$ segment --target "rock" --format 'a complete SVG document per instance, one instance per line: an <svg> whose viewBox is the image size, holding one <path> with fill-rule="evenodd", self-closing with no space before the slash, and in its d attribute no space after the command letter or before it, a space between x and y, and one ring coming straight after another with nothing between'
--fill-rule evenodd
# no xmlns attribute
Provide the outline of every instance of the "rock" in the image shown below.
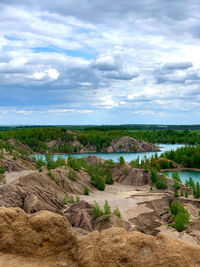
<svg viewBox="0 0 200 267"><path fill-rule="evenodd" d="M111 228L115 227L119 227L123 228L128 231L131 231L132 229L129 223L125 221L122 220L122 219L111 213L110 215L103 215L99 217L97 217L94 221L94 229L98 231L100 231Z"/></svg>
<svg viewBox="0 0 200 267"><path fill-rule="evenodd" d="M134 168L127 163L124 163L126 164L120 166L120 168L117 166L115 166L112 170L113 179L117 182L125 185L142 186L151 183L150 172L147 172L142 169L138 169Z"/></svg>
<svg viewBox="0 0 200 267"><path fill-rule="evenodd" d="M125 137L122 137L118 140L113 139L108 147L103 148L100 152L115 153L116 152L135 152L156 151L160 151L159 148L152 145L142 140L137 140L128 136L123 136ZM53 147L57 149L58 153L59 151L59 147L64 145L66 144L70 147L72 152L77 153L90 153L99 152L97 149L97 146L92 144L88 143L84 146L78 139L78 135L75 134L72 141L65 138L61 138L56 140L52 140L47 142L46 143L49 148Z"/></svg>
<svg viewBox="0 0 200 267"><path fill-rule="evenodd" d="M61 210L64 206L62 201L64 193L55 182L50 180L50 179L47 175L39 173L34 173L36 174L32 174L25 176L21 177L15 181L10 184L5 185L0 188L0 206L5 207L17 207L21 208L28 213L31 213L42 210L47 210L52 211L57 213L61 213Z"/></svg>
<svg viewBox="0 0 200 267"><path fill-rule="evenodd" d="M16 148L21 149L29 153L30 153L33 151L30 149L31 148L21 142L17 140L13 139L9 139L7 142L11 145L14 150Z"/></svg>
<svg viewBox="0 0 200 267"><path fill-rule="evenodd" d="M167 267L187 267L200 266L200 251L198 246L191 245L183 241L179 241L163 235L159 235L155 237L136 232L127 233L123 228L111 228L101 232L93 232L78 241L79 250L78 251L80 266L83 267L94 267L92 266L100 267L104 266L113 267L117 266L122 267L129 267L133 266L138 267L145 267L143 266L154 267L158 266Z"/></svg>
<svg viewBox="0 0 200 267"><path fill-rule="evenodd" d="M38 212L34 214L30 215L26 214L22 209L16 208L0 208L0 251L6 253L11 253L19 255L29 256L36 257L44 257L57 254L61 252L67 251L70 257L71 252L75 253L74 252L77 246L77 241L76 237L71 230L70 225L66 218L51 212L45 211Z"/></svg>
<svg viewBox="0 0 200 267"><path fill-rule="evenodd" d="M84 158L88 164L95 166L93 165L96 165L103 164L107 161L97 156L88 156Z"/></svg>
<svg viewBox="0 0 200 267"><path fill-rule="evenodd" d="M105 148L102 152L107 152L111 153L120 152L137 152L156 151L160 151L159 148L152 145L142 140L137 140L128 136L123 136L125 137L122 137L118 140L112 140L110 146Z"/></svg>
<svg viewBox="0 0 200 267"><path fill-rule="evenodd" d="M188 243L159 234L155 236L146 235L135 231L130 233L121 228L111 228L100 232L96 231L81 237L78 241L65 217L46 211L42 211L30 215L18 208L0 208L0 266L17 266L31 266L35 267L42 266L46 267L55 266L84 267L100 267L104 266L113 267L117 266L122 267L130 267L132 266L141 267L145 266L152 267L160 266L165 267L191 267L200 266L200 253L199 246L194 246Z"/></svg>
<svg viewBox="0 0 200 267"><path fill-rule="evenodd" d="M93 205L90 204L85 201L81 201L78 203L73 204L65 213L64 213L67 218L73 227L80 228L90 231L92 231L94 230L93 221L94 220L93 213Z"/></svg>

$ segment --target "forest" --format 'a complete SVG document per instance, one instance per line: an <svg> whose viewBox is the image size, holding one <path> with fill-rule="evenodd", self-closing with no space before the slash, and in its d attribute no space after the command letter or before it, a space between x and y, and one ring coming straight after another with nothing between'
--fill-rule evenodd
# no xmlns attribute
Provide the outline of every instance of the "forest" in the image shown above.
<svg viewBox="0 0 200 267"><path fill-rule="evenodd" d="M28 128L24 127L23 129L17 129L5 131L0 131L0 140L7 140L13 138L29 146L33 151L38 152L44 152L48 149L47 142L54 140L62 139L65 141L65 145L60 145L59 152L69 153L76 152L76 148L72 148L72 146L68 145L68 142L76 140L80 142L84 146L88 144L97 146L97 152L108 146L113 139L118 139L124 136L129 136L138 140L143 140L149 142L153 144L160 143L169 143L173 144L178 143L190 144L195 145L196 143L200 143L200 130L173 130L171 129L161 130L100 130L88 129L72 131L67 129L64 127L38 127ZM52 152L54 152L54 148L52 148Z"/></svg>

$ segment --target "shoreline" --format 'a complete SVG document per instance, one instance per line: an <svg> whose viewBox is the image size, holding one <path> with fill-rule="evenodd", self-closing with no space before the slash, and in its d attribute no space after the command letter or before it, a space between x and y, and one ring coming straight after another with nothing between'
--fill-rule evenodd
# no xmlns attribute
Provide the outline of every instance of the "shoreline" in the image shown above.
<svg viewBox="0 0 200 267"><path fill-rule="evenodd" d="M160 169L159 172L166 172L181 171L179 172L183 171L187 171L200 172L200 169L198 168L193 168L180 167L178 168L163 169Z"/></svg>

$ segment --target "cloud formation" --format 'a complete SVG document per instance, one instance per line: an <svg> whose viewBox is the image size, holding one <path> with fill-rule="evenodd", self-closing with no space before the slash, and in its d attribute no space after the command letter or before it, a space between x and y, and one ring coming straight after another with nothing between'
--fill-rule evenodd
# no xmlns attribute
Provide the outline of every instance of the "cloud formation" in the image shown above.
<svg viewBox="0 0 200 267"><path fill-rule="evenodd" d="M17 2L13 0L0 0L0 91L1 95L0 108L1 124L54 124L149 123L199 123L200 107L199 103L200 97L199 85L200 79L200 2L196 0L185 0L169 1L147 0L103 1L92 0L65 1L29 0L22 0Z"/></svg>

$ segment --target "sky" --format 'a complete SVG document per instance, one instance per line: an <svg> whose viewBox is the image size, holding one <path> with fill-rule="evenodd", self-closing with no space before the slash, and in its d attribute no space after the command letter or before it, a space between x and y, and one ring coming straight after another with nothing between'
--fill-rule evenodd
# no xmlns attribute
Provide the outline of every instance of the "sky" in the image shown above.
<svg viewBox="0 0 200 267"><path fill-rule="evenodd" d="M54 1L42 0L0 0L0 125L41 125L120 124L200 124L200 0L78 0L58 0Z"/></svg>

